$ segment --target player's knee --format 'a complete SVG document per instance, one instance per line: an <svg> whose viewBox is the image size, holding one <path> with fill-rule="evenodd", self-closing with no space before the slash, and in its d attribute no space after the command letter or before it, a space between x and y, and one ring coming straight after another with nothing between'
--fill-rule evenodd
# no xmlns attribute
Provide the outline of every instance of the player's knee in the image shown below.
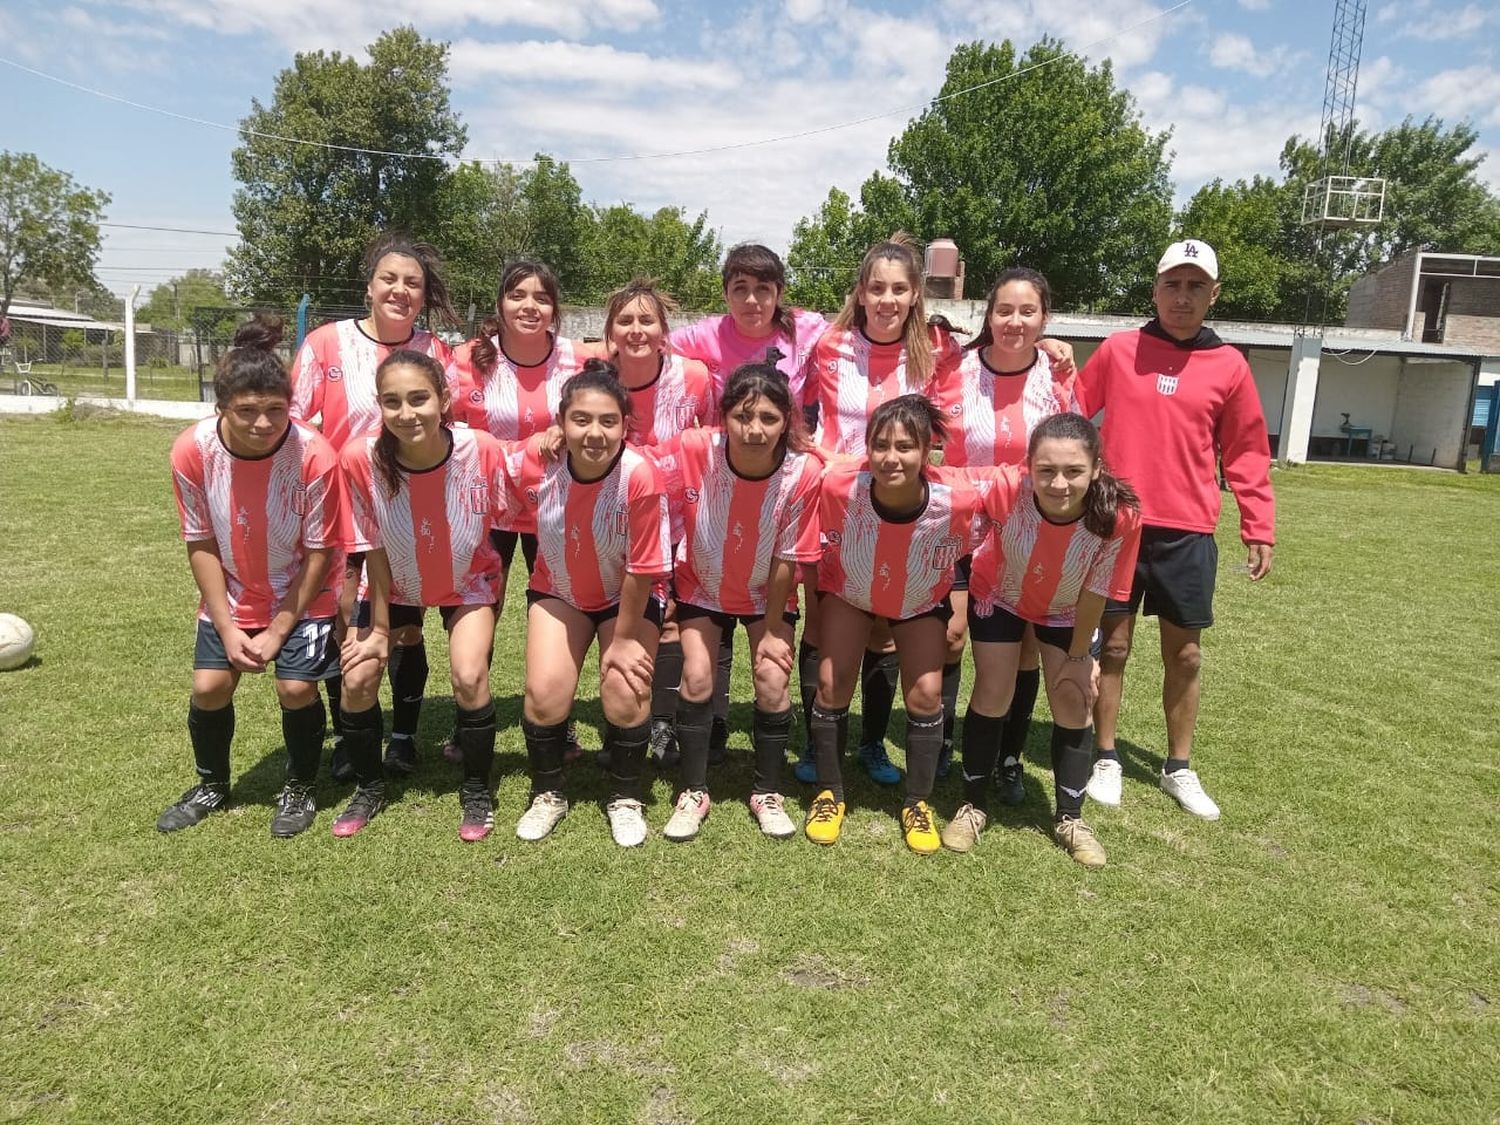
<svg viewBox="0 0 1500 1125"><path fill-rule="evenodd" d="M490 693L488 668L482 661L473 665L455 666L451 669L451 682L455 700L459 706L469 709L475 709L487 702Z"/></svg>
<svg viewBox="0 0 1500 1125"><path fill-rule="evenodd" d="M683 665L680 687L684 697L695 700L707 699L714 691L714 669L712 665L693 665Z"/></svg>
<svg viewBox="0 0 1500 1125"><path fill-rule="evenodd" d="M288 710L301 710L314 704L319 695L317 682L281 679L276 679L275 686L279 701L282 707Z"/></svg>
<svg viewBox="0 0 1500 1125"><path fill-rule="evenodd" d="M1181 677L1194 678L1198 676L1201 669L1202 661L1201 646L1194 641L1180 646L1168 654L1164 662L1170 671Z"/></svg>
<svg viewBox="0 0 1500 1125"><path fill-rule="evenodd" d="M1123 629L1104 636L1099 658L1101 671L1105 673L1122 673L1131 652L1131 638Z"/></svg>

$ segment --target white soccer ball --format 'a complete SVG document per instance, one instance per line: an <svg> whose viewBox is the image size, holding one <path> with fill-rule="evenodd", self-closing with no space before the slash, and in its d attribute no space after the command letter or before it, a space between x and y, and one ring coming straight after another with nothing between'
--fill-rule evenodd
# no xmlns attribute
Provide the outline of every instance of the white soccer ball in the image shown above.
<svg viewBox="0 0 1500 1125"><path fill-rule="evenodd" d="M25 620L14 614L0 613L0 671L9 671L23 666L30 659L34 649L35 638L33 629Z"/></svg>

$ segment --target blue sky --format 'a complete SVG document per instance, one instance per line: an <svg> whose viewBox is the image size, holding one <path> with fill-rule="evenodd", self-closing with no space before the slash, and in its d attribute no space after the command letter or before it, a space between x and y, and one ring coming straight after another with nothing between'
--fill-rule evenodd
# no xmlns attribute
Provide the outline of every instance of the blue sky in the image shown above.
<svg viewBox="0 0 1500 1125"><path fill-rule="evenodd" d="M1151 128L1173 127L1173 175L1179 200L1210 179L1273 172L1285 137L1317 132L1333 11L1332 0L1193 0L1174 12L1175 0L969 0L961 4L888 3L883 0L755 0L735 6L676 0L432 0L410 7L312 0L0 0L0 56L68 81L178 113L233 126L297 51L324 48L358 53L386 26L412 21L424 35L452 42L453 99L468 126L470 159L524 158L541 149L571 161L588 200L705 210L727 243L752 238L783 248L796 219L813 211L834 184L852 192L883 161L887 142L941 85L945 61L957 42L1010 38L1023 48L1047 33L1096 60L1109 57ZM111 222L230 231L232 132L123 106L1 65L0 148L28 152L113 196ZM1370 0L1357 109L1365 127L1385 127L1408 115L1468 119L1480 130L1487 182L1500 185L1500 6L1487 0ZM155 284L192 266L217 266L228 238L110 228L99 274L115 290ZM621 160L617 158L758 141L887 112L878 119L809 137L700 156Z"/></svg>

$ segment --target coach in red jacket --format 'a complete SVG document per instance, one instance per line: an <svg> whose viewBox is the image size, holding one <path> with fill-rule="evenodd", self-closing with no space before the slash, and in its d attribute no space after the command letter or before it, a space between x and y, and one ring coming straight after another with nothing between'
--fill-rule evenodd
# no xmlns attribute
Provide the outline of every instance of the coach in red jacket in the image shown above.
<svg viewBox="0 0 1500 1125"><path fill-rule="evenodd" d="M1235 497L1252 580L1262 579L1271 569L1274 537L1274 499L1269 478L1270 454L1265 421L1249 364L1238 350L1226 344L1203 323L1220 290L1216 254L1208 244L1192 239L1171 244L1159 261L1152 295L1158 315L1141 329L1111 335L1085 365L1076 388L1083 414L1103 411L1103 451L1113 472L1130 481L1140 496L1143 530L1131 600L1108 603L1102 623L1103 647L1096 718L1098 757L1087 794L1102 804L1120 804L1121 768L1115 741L1125 666L1131 650L1136 613L1144 599L1145 613L1159 617L1168 748L1159 786L1189 812L1212 821L1221 814L1189 764L1200 699L1201 631L1210 625L1218 556L1214 535L1220 511L1217 460Z"/></svg>

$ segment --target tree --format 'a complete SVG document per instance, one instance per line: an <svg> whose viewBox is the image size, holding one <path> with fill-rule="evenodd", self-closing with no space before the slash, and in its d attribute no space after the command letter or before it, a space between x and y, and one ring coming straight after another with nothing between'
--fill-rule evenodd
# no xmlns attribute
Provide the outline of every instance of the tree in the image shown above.
<svg viewBox="0 0 1500 1125"><path fill-rule="evenodd" d="M838 188L832 188L816 214L795 223L787 258L790 277L788 295L793 304L826 312L838 310L856 280L860 261L868 245L893 232L875 232L871 217Z"/></svg>
<svg viewBox="0 0 1500 1125"><path fill-rule="evenodd" d="M714 308L720 299L721 283L717 265L723 248L716 233L709 228L706 212L689 224L680 208L664 207L647 217L625 203L595 210L585 250L589 297L599 300L637 275L654 279L686 309Z"/></svg>
<svg viewBox="0 0 1500 1125"><path fill-rule="evenodd" d="M1307 293L1318 271L1310 255L1296 256L1288 251L1298 238L1300 199L1270 178L1257 176L1251 182L1240 180L1228 185L1217 179L1199 189L1176 219L1179 235L1205 240L1216 249L1224 285L1213 312L1215 318L1260 321L1300 321L1304 313Z"/></svg>
<svg viewBox="0 0 1500 1125"><path fill-rule="evenodd" d="M1149 262L1159 253L1172 219L1165 134L1144 130L1129 92L1116 89L1108 61L1092 69L1053 40L1039 41L1019 61L1012 43L960 45L949 59L941 95L888 146L889 177L878 173L861 188L861 210L871 228L883 235L902 226L923 240L951 236L963 251L967 274L981 288L1008 266L1025 264L1044 271L1062 302L1118 309L1143 307L1150 284Z"/></svg>
<svg viewBox="0 0 1500 1125"><path fill-rule="evenodd" d="M225 312L234 305L224 287L223 274L213 270L193 268L180 277L156 286L145 303L136 311L137 322L172 331L184 331L195 323L194 310L208 310L214 314L212 331L220 336L232 334L236 321L234 314Z"/></svg>
<svg viewBox="0 0 1500 1125"><path fill-rule="evenodd" d="M383 33L370 47L367 65L337 52L298 53L291 67L278 74L271 106L252 100L252 112L242 120L242 143L232 154L233 173L242 186L232 202L241 240L230 256L228 275L232 289L256 301L289 305L305 290L321 305L351 305L359 301L359 262L364 246L382 228L399 227L420 235L437 226L436 208L447 173L446 161L461 154L467 134L449 103L447 44L426 41L410 26ZM274 138L293 137L334 147L319 147Z"/></svg>
<svg viewBox="0 0 1500 1125"><path fill-rule="evenodd" d="M111 198L106 193L77 186L70 175L41 163L34 154L0 152L0 319L5 317L18 290L27 283L56 290L71 288L99 289L93 270L100 247L99 223Z"/></svg>

